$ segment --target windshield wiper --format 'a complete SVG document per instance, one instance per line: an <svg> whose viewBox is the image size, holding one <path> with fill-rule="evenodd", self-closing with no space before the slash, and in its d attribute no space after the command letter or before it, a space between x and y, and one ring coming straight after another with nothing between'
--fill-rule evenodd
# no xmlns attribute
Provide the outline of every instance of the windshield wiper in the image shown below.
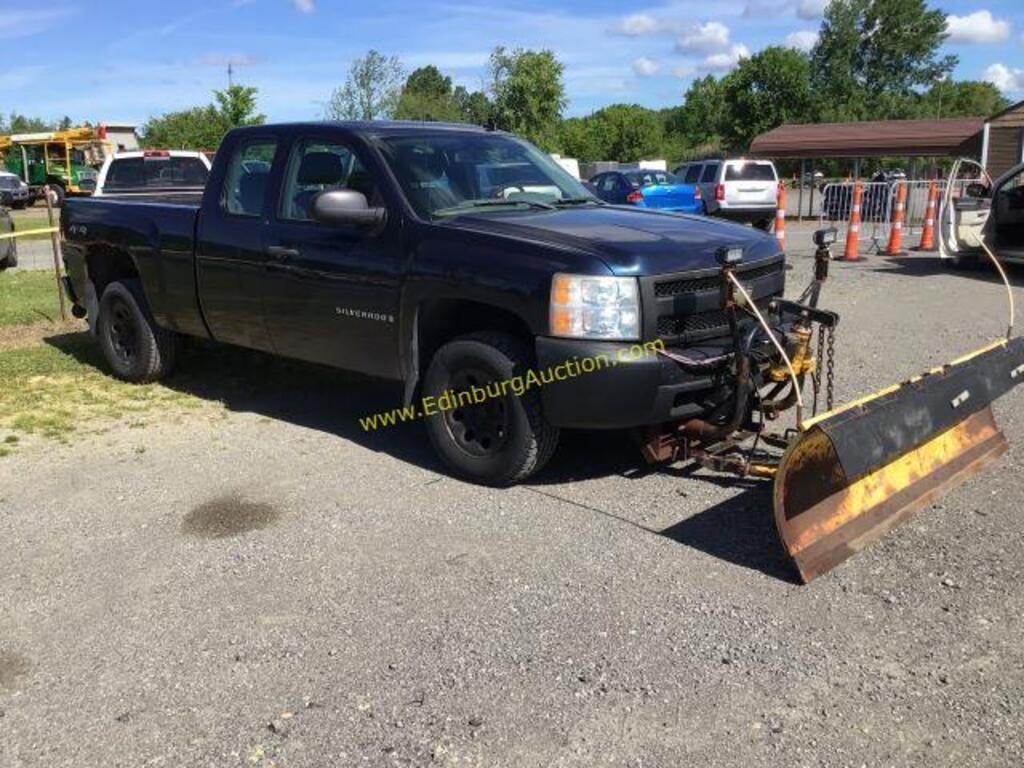
<svg viewBox="0 0 1024 768"><path fill-rule="evenodd" d="M571 197L567 198L562 198L555 201L555 206L564 205L580 205L585 204L606 205L604 201L591 197Z"/></svg>
<svg viewBox="0 0 1024 768"><path fill-rule="evenodd" d="M433 211L434 216L456 215L469 212L473 209L482 208L525 206L529 208L543 210L556 210L555 206L549 203L533 200L522 199L512 200L495 199L493 200L474 200L466 201L458 205Z"/></svg>

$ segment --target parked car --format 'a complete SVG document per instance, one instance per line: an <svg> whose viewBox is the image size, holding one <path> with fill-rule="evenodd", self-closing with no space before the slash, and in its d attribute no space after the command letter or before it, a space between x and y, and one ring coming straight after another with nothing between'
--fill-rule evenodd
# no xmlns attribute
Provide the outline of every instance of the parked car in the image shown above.
<svg viewBox="0 0 1024 768"><path fill-rule="evenodd" d="M778 195L779 178L774 164L767 160L729 159L711 159L685 163L673 171L685 183L698 185L706 214L731 220L751 223L756 227L763 230L769 229L775 217Z"/></svg>
<svg viewBox="0 0 1024 768"><path fill-rule="evenodd" d="M1019 264L1024 263L1024 164L1019 164L991 183L986 172L976 161L964 158L956 162L951 173L942 198L938 222L940 256L948 266L959 269L968 268L988 262L982 245L987 246L1000 260Z"/></svg>
<svg viewBox="0 0 1024 768"><path fill-rule="evenodd" d="M684 184L678 177L664 171L639 169L626 171L612 171L596 175L590 180L600 198L609 203L621 205L635 205L640 207L666 211L688 213L703 213L700 196L699 188L692 184Z"/></svg>
<svg viewBox="0 0 1024 768"><path fill-rule="evenodd" d="M179 150L145 150L139 151L120 152L107 158L100 170L94 196L115 195L159 195L175 192L187 193L201 191L205 186L212 163L205 153Z"/></svg>
<svg viewBox="0 0 1024 768"><path fill-rule="evenodd" d="M10 268L16 267L18 262L17 255L17 243L16 239L10 238L4 238L0 240L0 271ZM0 234L6 234L14 231L15 227L8 211L4 208L0 206Z"/></svg>
<svg viewBox="0 0 1024 768"><path fill-rule="evenodd" d="M28 186L15 174L0 171L0 205L18 209L24 208L31 202L31 194Z"/></svg>
<svg viewBox="0 0 1024 768"><path fill-rule="evenodd" d="M722 263L728 263L764 312L785 287L784 255L772 236L717 222L607 204L594 197L545 153L513 135L464 125L376 121L271 125L234 129L224 138L202 195L69 199L62 216L68 291L77 317L86 316L111 371L129 381L152 381L170 373L182 335L207 338L404 383L405 405L386 424L421 418L437 454L454 473L482 484L507 485L526 479L551 457L561 428L631 428L687 419L720 418L722 404L734 399L739 411L747 406L748 383L721 375L722 367L685 367L660 354L633 354L645 344L659 344L695 359L728 360L737 345L721 303ZM780 365L770 344L757 344L758 366ZM528 371L554 377L543 386L521 387ZM445 396L457 398L457 408L427 410ZM587 358L617 361L584 374ZM462 401L474 389L495 393L485 400ZM250 165L253 159L269 163L269 170ZM744 317L746 339L755 333Z"/></svg>

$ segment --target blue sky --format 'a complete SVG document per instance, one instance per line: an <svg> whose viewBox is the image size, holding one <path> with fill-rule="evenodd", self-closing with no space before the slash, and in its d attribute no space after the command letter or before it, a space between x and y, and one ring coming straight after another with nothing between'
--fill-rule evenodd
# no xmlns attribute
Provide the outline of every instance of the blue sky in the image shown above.
<svg viewBox="0 0 1024 768"><path fill-rule="evenodd" d="M553 49L564 63L570 115L580 115L612 102L634 102L655 108L679 103L690 80L707 72L724 73L741 57L771 44L812 45L826 0L682 0L651 4L603 0L556 0L498 3L469 0L377 0L368 3L337 0L180 0L156 3L139 0L50 0L46 3L0 0L0 44L5 53L0 71L0 112L19 112L51 118L67 114L77 120L142 122L149 116L210 101L210 90L225 86L227 61L233 61L237 80L260 88L260 108L271 120L318 119L333 88L343 82L351 60L371 48L399 56L408 70L431 62L468 88L480 88L489 50L498 45ZM1024 3L1019 0L945 0L931 3L951 15L949 50L960 56L957 78L990 79L1014 100L1024 98Z"/></svg>

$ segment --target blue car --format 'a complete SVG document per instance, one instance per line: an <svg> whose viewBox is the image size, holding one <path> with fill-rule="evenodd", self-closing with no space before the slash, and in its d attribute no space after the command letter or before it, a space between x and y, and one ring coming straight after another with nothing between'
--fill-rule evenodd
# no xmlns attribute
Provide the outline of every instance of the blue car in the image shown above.
<svg viewBox="0 0 1024 768"><path fill-rule="evenodd" d="M680 178L668 172L652 170L631 170L629 171L615 171L599 174L591 179L599 197L606 202L622 205L631 205L665 211L696 214L704 211L700 190L697 185L684 183Z"/></svg>

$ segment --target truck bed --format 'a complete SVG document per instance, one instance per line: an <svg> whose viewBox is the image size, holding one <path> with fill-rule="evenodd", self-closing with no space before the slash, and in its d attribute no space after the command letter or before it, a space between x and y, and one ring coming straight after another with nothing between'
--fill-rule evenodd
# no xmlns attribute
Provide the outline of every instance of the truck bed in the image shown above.
<svg viewBox="0 0 1024 768"><path fill-rule="evenodd" d="M199 306L194 257L195 236L202 193L168 193L152 197L124 196L105 196L97 198L69 198L62 212L62 227L66 237L65 258L70 276L83 284L72 283L75 294L83 298L89 293L83 279L92 273L115 268L116 259L131 258L140 277L154 317L163 326L180 332L204 336L208 334Z"/></svg>

